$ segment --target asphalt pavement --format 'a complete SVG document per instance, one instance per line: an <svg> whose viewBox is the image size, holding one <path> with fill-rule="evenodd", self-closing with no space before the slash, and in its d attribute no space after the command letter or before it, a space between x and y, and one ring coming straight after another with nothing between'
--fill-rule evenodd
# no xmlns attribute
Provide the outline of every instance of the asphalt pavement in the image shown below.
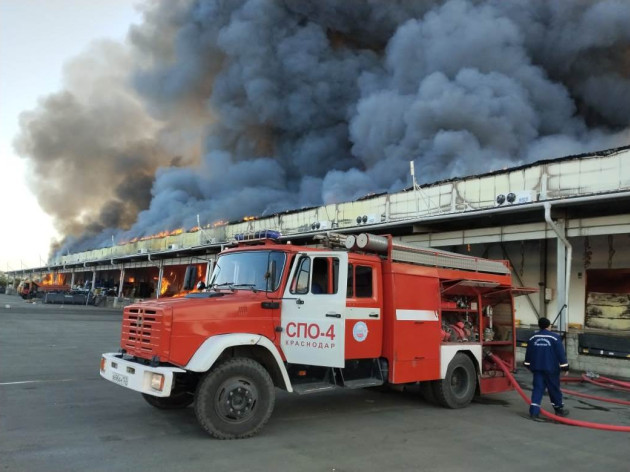
<svg viewBox="0 0 630 472"><path fill-rule="evenodd" d="M100 353L117 350L120 333L121 311L94 307L29 304L14 296L0 295L0 471L28 472L33 471L171 471L441 471L587 471L628 472L629 434L534 422L527 418L527 407L514 391L485 397L460 410L448 410L424 402L413 388L405 392L366 390L342 390L302 396L278 392L275 411L260 435L246 440L221 441L210 438L197 425L192 408L178 411L159 411L146 404L140 395L100 379L99 370ZM630 407L569 397L565 401L573 419L630 426ZM629 400L627 393L600 391L596 386L576 384L570 389ZM530 393L531 376L523 370L517 376Z"/></svg>

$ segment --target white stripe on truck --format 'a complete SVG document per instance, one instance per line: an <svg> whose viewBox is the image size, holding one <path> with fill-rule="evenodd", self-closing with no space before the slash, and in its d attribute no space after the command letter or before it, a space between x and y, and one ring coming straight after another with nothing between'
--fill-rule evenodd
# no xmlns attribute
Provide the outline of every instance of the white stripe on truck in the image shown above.
<svg viewBox="0 0 630 472"><path fill-rule="evenodd" d="M400 321L438 321L439 317L437 311L431 310L396 310L396 319Z"/></svg>

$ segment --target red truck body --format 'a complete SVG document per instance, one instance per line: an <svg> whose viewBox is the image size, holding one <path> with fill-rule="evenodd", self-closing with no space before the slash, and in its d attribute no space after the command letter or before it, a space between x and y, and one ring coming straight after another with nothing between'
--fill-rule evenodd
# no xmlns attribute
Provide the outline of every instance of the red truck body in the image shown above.
<svg viewBox="0 0 630 472"><path fill-rule="evenodd" d="M179 408L195 403L195 412L202 427L217 438L249 437L259 431L272 413L275 387L292 392L308 393L335 388L357 388L387 384L419 384L424 395L451 409L466 406L476 394L499 392L511 388L508 379L485 354L492 352L513 368L515 349L512 282L509 265L503 261L492 261L407 245L396 246L390 237L370 237L381 245L378 252L346 242L350 249L317 248L274 243L268 240L221 252L208 290L177 299L147 301L124 309L120 352L103 354L100 375L111 381L143 393L147 402L159 408Z"/></svg>
<svg viewBox="0 0 630 472"><path fill-rule="evenodd" d="M38 293L41 294L56 292L66 292L70 290L70 286L62 284L44 284L32 281L25 281L20 284L18 288L18 292L20 296L24 299L30 299L36 297Z"/></svg>

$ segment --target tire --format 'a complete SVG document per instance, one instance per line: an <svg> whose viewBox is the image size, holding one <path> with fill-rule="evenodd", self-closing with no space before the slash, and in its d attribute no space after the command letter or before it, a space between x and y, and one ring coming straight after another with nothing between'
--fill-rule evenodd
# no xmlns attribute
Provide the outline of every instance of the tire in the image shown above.
<svg viewBox="0 0 630 472"><path fill-rule="evenodd" d="M167 410L178 409L183 409L193 403L194 399L193 393L185 392L179 392L167 397L158 397L146 394L142 394L145 401L155 408Z"/></svg>
<svg viewBox="0 0 630 472"><path fill-rule="evenodd" d="M419 389L422 396L427 403L434 405L438 404L437 400L434 393L434 381L425 381L420 383Z"/></svg>
<svg viewBox="0 0 630 472"><path fill-rule="evenodd" d="M210 371L198 385L194 409L198 422L207 433L218 439L233 439L250 437L258 433L269 419L273 410L275 401L275 387L269 374L263 366L252 359L244 358L236 358L229 360Z"/></svg>
<svg viewBox="0 0 630 472"><path fill-rule="evenodd" d="M445 379L434 382L434 394L439 404L447 408L455 409L467 406L472 400L475 394L477 381L477 377L475 368L470 358L466 354L459 353L450 361L446 374Z"/></svg>

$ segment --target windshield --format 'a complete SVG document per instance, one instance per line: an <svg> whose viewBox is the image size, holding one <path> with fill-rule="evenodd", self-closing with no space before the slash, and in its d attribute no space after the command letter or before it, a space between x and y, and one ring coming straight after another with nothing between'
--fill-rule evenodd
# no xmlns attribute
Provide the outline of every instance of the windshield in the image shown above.
<svg viewBox="0 0 630 472"><path fill-rule="evenodd" d="M285 253L278 251L246 251L248 252L232 253L219 256L218 260L211 278L210 283L210 287L224 286L230 288L250 288L263 291L269 288L270 291L275 291L278 287L281 281L286 257ZM271 273L272 262L275 262L276 271L274 287L267 287L269 274Z"/></svg>

